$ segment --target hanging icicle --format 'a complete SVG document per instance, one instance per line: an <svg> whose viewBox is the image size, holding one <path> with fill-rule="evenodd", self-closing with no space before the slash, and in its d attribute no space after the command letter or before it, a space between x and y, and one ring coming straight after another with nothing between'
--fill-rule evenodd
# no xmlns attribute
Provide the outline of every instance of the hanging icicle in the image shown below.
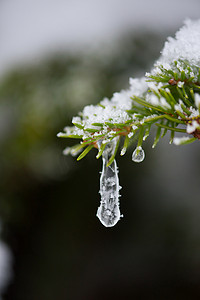
<svg viewBox="0 0 200 300"><path fill-rule="evenodd" d="M119 185L118 170L117 165L115 160L107 167L108 162L114 151L117 141L117 137L107 144L102 155L103 165L102 171L100 179L100 189L101 201L97 211L97 216L103 225L107 227L111 227L115 225L119 221L122 216L120 213L119 204L119 191L121 187ZM100 148L100 143L98 144L99 148Z"/></svg>

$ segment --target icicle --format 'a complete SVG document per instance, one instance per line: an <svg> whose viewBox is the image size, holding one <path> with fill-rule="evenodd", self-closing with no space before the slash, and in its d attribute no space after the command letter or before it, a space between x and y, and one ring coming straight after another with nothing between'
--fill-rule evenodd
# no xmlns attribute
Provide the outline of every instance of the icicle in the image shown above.
<svg viewBox="0 0 200 300"><path fill-rule="evenodd" d="M103 167L100 179L100 189L101 201L97 211L97 216L103 225L107 227L111 227L115 225L119 221L121 216L119 206L119 191L121 187L119 186L118 171L116 161L114 160L111 165L107 167L107 164L114 150L116 145L117 139L115 139L107 145L103 153L102 157L103 163Z"/></svg>
<svg viewBox="0 0 200 300"><path fill-rule="evenodd" d="M145 157L145 155L144 151L140 145L139 147L137 147L134 151L132 155L132 159L134 162L138 162L138 163L143 161Z"/></svg>

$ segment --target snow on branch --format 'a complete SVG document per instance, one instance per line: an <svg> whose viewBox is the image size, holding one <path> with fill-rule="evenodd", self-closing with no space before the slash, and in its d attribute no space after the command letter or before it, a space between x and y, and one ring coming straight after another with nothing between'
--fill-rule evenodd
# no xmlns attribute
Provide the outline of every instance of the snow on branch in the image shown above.
<svg viewBox="0 0 200 300"><path fill-rule="evenodd" d="M145 156L142 146L143 143L149 135L152 126L156 125L157 128L153 145L153 149L162 137L164 137L167 131L171 132L170 143L174 142L175 145L188 144L200 139L200 24L200 20L195 21L187 20L182 28L176 33L175 38L168 38L161 53L160 58L155 63L151 71L146 73L144 77L136 79L130 78L130 88L114 94L110 100L106 98L101 101L98 105L88 105L77 116L72 119L73 126L64 128L64 131L58 134L58 137L79 139L81 141L71 148L67 147L64 151L65 154L79 155L77 160L81 159L93 148L98 149L97 158L103 157L103 172L107 178L101 176L101 205L97 214L103 224L108 227L115 225L120 218L118 197L119 185L117 173L118 173L115 158L118 149L121 148L121 155L124 155L132 139L137 140L137 144L132 156L132 160L136 162L142 162ZM182 138L174 138L176 132L184 133ZM113 188L109 186L112 177ZM111 153L108 156L108 149L112 149ZM110 167L112 172L106 169Z"/></svg>

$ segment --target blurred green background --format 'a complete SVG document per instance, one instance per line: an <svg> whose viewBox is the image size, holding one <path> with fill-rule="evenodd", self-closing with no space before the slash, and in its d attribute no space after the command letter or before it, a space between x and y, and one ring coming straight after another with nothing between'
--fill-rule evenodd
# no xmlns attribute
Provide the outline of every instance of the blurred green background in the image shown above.
<svg viewBox="0 0 200 300"><path fill-rule="evenodd" d="M145 145L146 159L142 164L136 164L131 161L132 147L124 157L118 157L117 162L119 167L120 185L122 185L121 210L125 217L113 228L104 228L95 215L101 198L98 193L101 161L95 159L95 151L78 163L75 158L63 156L62 151L67 146L72 145L74 141L59 139L55 136L65 126L71 124L71 118L79 112L87 104L96 104L104 97L111 97L112 93L128 87L128 77L143 76L145 71L149 71L159 55L168 32L159 33L142 31L134 35L128 34L123 39L119 39L113 47L100 52L95 51L58 54L29 67L18 68L0 80L0 163L1 167L0 196L0 218L3 224L2 237L13 253L13 277L4 293L4 300L52 300L163 299L199 299L200 291L200 244L199 221L200 212L199 193L199 144L179 147L170 144L167 137L160 142L155 150L151 149L152 136Z"/></svg>

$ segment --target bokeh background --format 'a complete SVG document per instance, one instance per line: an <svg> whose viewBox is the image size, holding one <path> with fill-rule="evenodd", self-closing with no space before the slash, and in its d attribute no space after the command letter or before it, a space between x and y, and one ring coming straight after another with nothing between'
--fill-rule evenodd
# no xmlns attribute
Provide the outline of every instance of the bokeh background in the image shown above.
<svg viewBox="0 0 200 300"><path fill-rule="evenodd" d="M104 228L95 215L100 199L98 192L101 161L95 159L95 151L78 163L75 158L62 156L64 147L72 145L74 141L58 139L55 135L71 122L71 118L89 104L97 104L104 96L111 97L114 92L128 88L128 78L142 76L148 71L159 56L167 36L173 36L187 18L198 19L200 15L200 2L193 0L162 1L158 0L145 1L127 0L76 1L64 0L1 0L0 5L0 168L1 172L0 189L0 227L1 231L0 254L0 286L1 300L60 300L155 299L200 299L200 248L199 143L180 147L169 145L169 140L166 136L155 149L151 149L153 136L145 144L146 159L142 164L136 164L131 161L131 148L124 157L117 157L121 186L121 211L125 217L113 228Z"/></svg>

